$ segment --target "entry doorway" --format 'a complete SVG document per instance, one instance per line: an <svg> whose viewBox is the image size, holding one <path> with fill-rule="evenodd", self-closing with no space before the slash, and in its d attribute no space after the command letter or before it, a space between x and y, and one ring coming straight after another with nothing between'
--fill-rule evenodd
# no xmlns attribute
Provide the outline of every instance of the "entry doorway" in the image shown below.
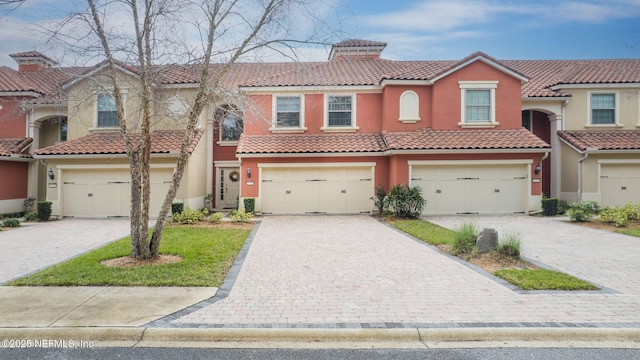
<svg viewBox="0 0 640 360"><path fill-rule="evenodd" d="M219 179L218 183L217 200L216 207L227 209L234 209L238 207L240 176L239 167L220 167L218 170Z"/></svg>

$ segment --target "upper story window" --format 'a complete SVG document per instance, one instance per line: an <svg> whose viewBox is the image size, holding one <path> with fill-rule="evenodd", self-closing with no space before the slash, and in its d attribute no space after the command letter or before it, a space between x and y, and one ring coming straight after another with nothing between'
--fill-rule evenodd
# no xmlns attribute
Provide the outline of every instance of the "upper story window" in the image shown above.
<svg viewBox="0 0 640 360"><path fill-rule="evenodd" d="M400 102L399 106L400 114L399 121L406 123L414 123L420 121L419 112L419 96L414 91L408 90L403 93L400 97Z"/></svg>
<svg viewBox="0 0 640 360"><path fill-rule="evenodd" d="M100 93L97 97L97 120L96 124L98 128L105 127L116 127L120 126L117 114L115 99L113 94L104 93Z"/></svg>
<svg viewBox="0 0 640 360"><path fill-rule="evenodd" d="M327 126L332 127L353 127L352 106L352 96L328 96L327 103L328 101L328 117Z"/></svg>
<svg viewBox="0 0 640 360"><path fill-rule="evenodd" d="M499 125L495 120L495 91L498 81L460 81L459 84L461 91L461 122L458 124L463 127L493 127Z"/></svg>
<svg viewBox="0 0 640 360"><path fill-rule="evenodd" d="M64 142L67 141L67 136L68 130L67 119L66 117L62 117L60 120L60 129L59 140L60 142Z"/></svg>
<svg viewBox="0 0 640 360"><path fill-rule="evenodd" d="M215 118L220 126L220 142L228 142L237 143L244 130L244 123L240 112L234 106L224 105L216 111Z"/></svg>
<svg viewBox="0 0 640 360"><path fill-rule="evenodd" d="M591 125L613 125L617 124L616 103L616 93L592 93L590 98L591 114Z"/></svg>
<svg viewBox="0 0 640 360"><path fill-rule="evenodd" d="M302 115L301 96L278 96L276 99L276 105L275 128L298 128L302 127Z"/></svg>

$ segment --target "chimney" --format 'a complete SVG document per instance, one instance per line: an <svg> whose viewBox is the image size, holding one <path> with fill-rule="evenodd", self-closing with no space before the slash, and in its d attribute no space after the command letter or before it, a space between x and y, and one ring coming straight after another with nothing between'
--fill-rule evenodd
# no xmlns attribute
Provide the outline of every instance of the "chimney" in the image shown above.
<svg viewBox="0 0 640 360"><path fill-rule="evenodd" d="M30 52L25 52L10 54L9 56L14 59L18 65L18 72L33 72L42 70L59 64L57 62L39 52L35 51L28 51Z"/></svg>
<svg viewBox="0 0 640 360"><path fill-rule="evenodd" d="M357 58L376 59L380 58L380 55L387 45L386 43L359 39L349 39L332 45L332 48L329 57L330 61L343 59L346 58Z"/></svg>

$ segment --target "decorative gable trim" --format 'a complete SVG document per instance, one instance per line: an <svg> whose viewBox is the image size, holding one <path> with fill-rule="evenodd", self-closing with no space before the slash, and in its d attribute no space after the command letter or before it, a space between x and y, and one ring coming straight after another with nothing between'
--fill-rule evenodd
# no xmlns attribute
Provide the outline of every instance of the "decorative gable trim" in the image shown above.
<svg viewBox="0 0 640 360"><path fill-rule="evenodd" d="M497 61L482 53L475 53L466 58L462 60L458 63L454 65L449 69L437 75L430 80L433 82L435 82L467 66L477 61L480 61L490 66L515 78L519 80L523 83L529 82L529 79L523 75L516 71L504 65Z"/></svg>

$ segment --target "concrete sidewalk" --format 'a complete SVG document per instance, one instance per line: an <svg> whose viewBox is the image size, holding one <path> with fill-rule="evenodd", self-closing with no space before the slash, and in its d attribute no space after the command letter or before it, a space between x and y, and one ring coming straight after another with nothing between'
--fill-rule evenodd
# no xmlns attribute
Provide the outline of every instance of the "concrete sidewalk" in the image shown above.
<svg viewBox="0 0 640 360"><path fill-rule="evenodd" d="M119 346L165 346L177 340L183 346L231 346L238 341L285 342L289 341L346 343L354 341L384 347L436 346L439 342L468 341L582 341L606 346L640 348L640 273L636 258L640 245L636 238L581 227L554 219L542 219L527 217L479 217L473 219L479 227L494 227L500 231L520 229L524 256L596 283L604 290L590 292L526 291L517 290L489 274L396 231L368 216L302 216L298 217L266 217L254 232L234 267L241 268L225 280L224 291L211 288L47 287L0 287L0 339L30 339L37 338L91 340L106 346L115 340ZM451 217L428 219L445 226L454 227L470 218Z"/></svg>

